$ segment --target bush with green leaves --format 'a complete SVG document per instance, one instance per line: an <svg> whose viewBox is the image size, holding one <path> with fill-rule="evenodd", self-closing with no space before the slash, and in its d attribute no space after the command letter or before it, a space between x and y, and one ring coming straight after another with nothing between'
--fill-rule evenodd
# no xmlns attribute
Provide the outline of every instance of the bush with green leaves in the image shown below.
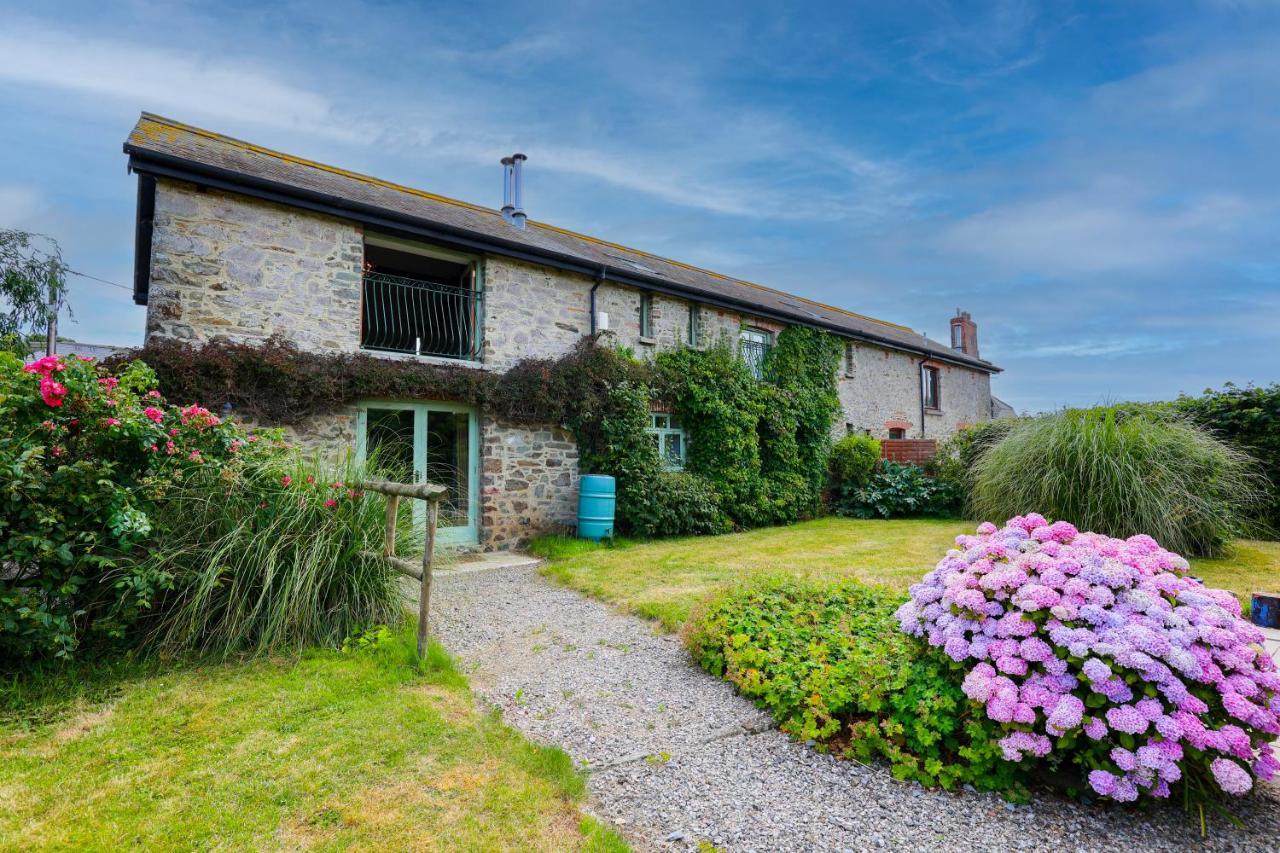
<svg viewBox="0 0 1280 853"><path fill-rule="evenodd" d="M1229 540L1248 531L1248 522L1263 501L1265 483L1254 459L1186 419L1150 408L1102 407L1084 410L1070 410L1019 422L1007 436L988 450L976 464L969 510L980 518L1008 518L1036 511L1058 518L1069 518L1082 528L1121 538L1147 533L1169 549L1189 555L1219 555Z"/></svg>
<svg viewBox="0 0 1280 853"><path fill-rule="evenodd" d="M854 491L867 485L881 457L881 444L877 439L866 435L847 435L832 445L829 462L830 479L833 488L838 492Z"/></svg>
<svg viewBox="0 0 1280 853"><path fill-rule="evenodd" d="M776 576L723 592L701 605L686 625L683 639L695 660L707 671L725 679L775 717L783 731L864 760L878 755L889 761L896 777L949 788L968 783L982 790L1021 791L1019 767L1002 760L1002 752L981 717L972 713L956 666L921 642L902 633L892 614L905 598L900 593L851 581L832 583Z"/></svg>
<svg viewBox="0 0 1280 853"><path fill-rule="evenodd" d="M959 489L950 483L930 477L919 466L882 460L866 484L861 488L842 490L836 495L833 503L836 513L859 518L948 517L958 513L961 497Z"/></svg>
<svg viewBox="0 0 1280 853"><path fill-rule="evenodd" d="M1230 383L1218 390L1207 390L1199 397L1181 396L1171 406L1214 434L1250 454L1259 461L1269 482L1267 499L1261 510L1262 517L1272 533L1280 530L1280 383L1262 387L1248 386L1242 388Z"/></svg>
<svg viewBox="0 0 1280 853"><path fill-rule="evenodd" d="M352 555L375 545L382 528L381 510L365 506L347 511L344 494L330 493L321 472L294 470L297 458L276 433L251 434L197 405L166 405L146 364L134 361L114 374L86 359L51 357L27 363L0 352L0 537L6 545L0 568L0 669L25 668L44 658L65 658L89 649L136 643L149 634L168 649L280 649L302 641L339 642L353 626L393 618L399 601L388 565L372 567ZM298 491L279 501L276 493L297 480ZM309 508L301 502L307 489L317 492Z"/></svg>
<svg viewBox="0 0 1280 853"><path fill-rule="evenodd" d="M967 506L968 496L972 490L975 470L978 462L988 450L1004 438L1021 421L1011 418L980 422L963 428L939 444L936 452L924 465L925 473L953 489L960 497L960 506Z"/></svg>
<svg viewBox="0 0 1280 853"><path fill-rule="evenodd" d="M26 365L9 353L0 353L0 541L5 543L0 569L0 666L8 668L33 658L70 656L84 643L121 639L172 581L138 560L161 527L156 496L166 485L202 468L219 469L240 457L257 457L266 446L199 406L167 406L154 387L154 376L146 366L136 362L114 376L84 358L47 357Z"/></svg>

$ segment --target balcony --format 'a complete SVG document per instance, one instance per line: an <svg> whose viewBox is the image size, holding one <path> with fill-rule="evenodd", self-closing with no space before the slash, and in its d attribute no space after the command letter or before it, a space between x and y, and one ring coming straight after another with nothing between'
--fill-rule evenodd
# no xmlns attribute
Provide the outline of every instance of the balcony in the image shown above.
<svg viewBox="0 0 1280 853"><path fill-rule="evenodd" d="M480 335L483 294L473 288L374 271L363 275L363 291L361 345L366 350L475 361L480 359Z"/></svg>

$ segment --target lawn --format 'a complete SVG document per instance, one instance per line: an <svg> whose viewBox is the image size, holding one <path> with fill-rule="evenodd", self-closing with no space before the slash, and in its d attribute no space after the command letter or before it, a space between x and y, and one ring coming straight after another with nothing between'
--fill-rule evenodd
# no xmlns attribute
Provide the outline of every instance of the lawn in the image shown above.
<svg viewBox="0 0 1280 853"><path fill-rule="evenodd" d="M273 849L278 848L472 850L626 850L620 839L579 811L585 783L563 752L530 744L494 717L477 712L465 681L438 648L425 675L414 666L409 636L393 636L373 652L312 651L299 660L125 671L114 674L82 669L43 681L7 683L0 692L0 849Z"/></svg>
<svg viewBox="0 0 1280 853"><path fill-rule="evenodd" d="M576 540L550 537L536 542L533 550L551 559L543 571L549 576L573 588L659 622L666 630L676 630L687 618L692 607L716 587L761 574L787 572L803 576L856 578L905 590L941 558L957 534L973 530L971 524L962 521L926 519L860 520L830 517L783 527L759 529L725 536L684 538L643 543L621 542L610 548ZM1193 560L1193 571L1209 585L1230 589L1245 601L1253 591L1280 587L1280 542L1239 541L1228 558Z"/></svg>

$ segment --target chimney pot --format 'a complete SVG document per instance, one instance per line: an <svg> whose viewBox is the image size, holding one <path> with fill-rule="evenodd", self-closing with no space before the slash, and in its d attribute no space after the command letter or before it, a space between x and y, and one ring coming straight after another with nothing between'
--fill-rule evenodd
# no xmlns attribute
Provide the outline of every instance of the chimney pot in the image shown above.
<svg viewBox="0 0 1280 853"><path fill-rule="evenodd" d="M511 223L520 229L524 229L527 217L523 208L523 164L527 159L526 154L516 153L511 156L513 173L513 198L514 208L511 215Z"/></svg>
<svg viewBox="0 0 1280 853"><path fill-rule="evenodd" d="M502 217L508 222L512 222L515 209L512 202L514 180L513 169L513 157L505 157L500 160L503 167L503 205L501 209Z"/></svg>

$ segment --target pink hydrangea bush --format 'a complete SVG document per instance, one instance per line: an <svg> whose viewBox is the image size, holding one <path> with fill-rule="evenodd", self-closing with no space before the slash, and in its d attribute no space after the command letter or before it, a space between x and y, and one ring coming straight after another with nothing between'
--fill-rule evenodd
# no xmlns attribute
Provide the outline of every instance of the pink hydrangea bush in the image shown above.
<svg viewBox="0 0 1280 853"><path fill-rule="evenodd" d="M1073 525L1033 514L1011 518L1003 528L984 522L974 535L958 536L955 548L911 590L910 598L896 613L902 630L941 650L964 670L963 692L1004 735L999 742L1007 761L1074 763L1097 795L1122 802L1167 797L1179 782L1238 796L1251 790L1255 779L1270 780L1280 768L1271 744L1280 734L1280 672L1262 648L1262 632L1241 618L1240 603L1227 591L1208 588L1187 574L1188 562L1143 534L1124 540L1078 531Z"/></svg>

